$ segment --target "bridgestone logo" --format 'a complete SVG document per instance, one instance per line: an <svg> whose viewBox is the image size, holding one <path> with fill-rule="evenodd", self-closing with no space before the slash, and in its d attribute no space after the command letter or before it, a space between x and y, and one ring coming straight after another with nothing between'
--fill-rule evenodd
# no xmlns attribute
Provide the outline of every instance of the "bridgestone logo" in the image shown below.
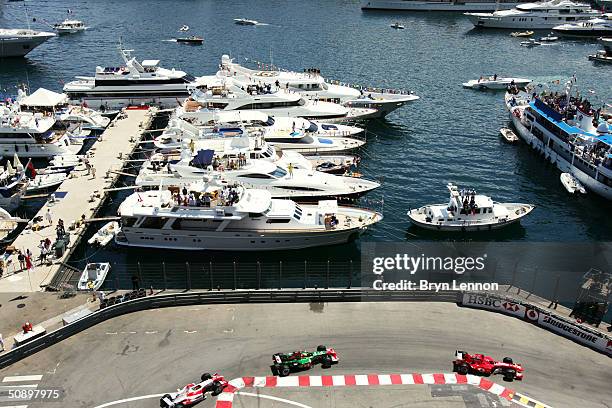
<svg viewBox="0 0 612 408"><path fill-rule="evenodd" d="M590 334L584 332L570 325L563 322L559 321L553 319L548 316L544 316L543 322L560 329L567 333L572 334L581 338L589 341L593 343L597 342L597 337Z"/></svg>

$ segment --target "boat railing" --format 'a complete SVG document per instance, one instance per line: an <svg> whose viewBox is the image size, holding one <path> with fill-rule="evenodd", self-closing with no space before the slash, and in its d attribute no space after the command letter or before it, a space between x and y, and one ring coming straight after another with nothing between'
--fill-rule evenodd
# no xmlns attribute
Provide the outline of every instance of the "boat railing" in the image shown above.
<svg viewBox="0 0 612 408"><path fill-rule="evenodd" d="M407 95L411 95L415 92L408 90L397 89L389 88L382 88L363 86L358 84L348 83L336 80L330 79L325 79L325 82L334 85L345 86L349 87L365 92L370 92L386 94Z"/></svg>

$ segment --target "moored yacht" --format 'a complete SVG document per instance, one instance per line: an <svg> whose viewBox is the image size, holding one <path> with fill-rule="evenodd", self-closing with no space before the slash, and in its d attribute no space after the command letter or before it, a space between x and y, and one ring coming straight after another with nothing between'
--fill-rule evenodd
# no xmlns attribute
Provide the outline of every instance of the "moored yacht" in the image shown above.
<svg viewBox="0 0 612 408"><path fill-rule="evenodd" d="M220 76L231 77L233 81L243 87L255 85L269 86L276 90L283 89L297 93L311 100L323 102L332 102L353 108L360 108L373 109L377 112L369 117L383 117L407 103L420 99L419 97L410 92L395 90L376 89L368 87L357 88L344 85L336 81L327 81L317 69L307 69L303 73L283 70L276 67L260 64L260 69L254 70L236 63L227 55L223 55L221 61L221 70L216 74Z"/></svg>
<svg viewBox="0 0 612 408"><path fill-rule="evenodd" d="M606 120L600 109L595 109L586 98L572 96L573 79L566 84L566 92L562 94L543 93L525 104L518 104L510 108L510 118L519 135L528 145L542 154L545 159L556 165L561 172L572 174L586 189L612 201L612 119Z"/></svg>
<svg viewBox="0 0 612 408"><path fill-rule="evenodd" d="M25 112L20 110L17 102L12 103L0 104L0 156L11 157L16 153L25 158L48 158L58 155L74 153L79 149L71 145L69 136L65 130L55 129L56 119L50 115L45 115L40 112Z"/></svg>
<svg viewBox="0 0 612 408"><path fill-rule="evenodd" d="M53 29L57 31L59 35L60 34L68 34L81 32L86 30L90 27L85 26L85 25L82 21L78 20L65 19L65 20L59 23L53 25Z"/></svg>
<svg viewBox="0 0 612 408"><path fill-rule="evenodd" d="M553 27L553 31L558 34L565 37L608 37L612 36L612 13L601 17L584 21L574 22L576 23L563 24Z"/></svg>
<svg viewBox="0 0 612 408"><path fill-rule="evenodd" d="M26 194L28 183L24 167L16 157L13 166L9 160L6 165L7 166L0 170L0 207L10 212L18 208L21 204L22 197Z"/></svg>
<svg viewBox="0 0 612 408"><path fill-rule="evenodd" d="M490 13L464 13L476 27L481 28L543 29L548 29L561 24L575 22L579 20L586 20L602 14L589 5L584 3L578 3L571 0L551 0L532 3L526 3L517 5L514 9L508 10L501 10Z"/></svg>
<svg viewBox="0 0 612 408"><path fill-rule="evenodd" d="M301 94L285 89L279 89L272 91L269 87L265 90L255 85L241 85L232 78L228 77L214 76L214 77L198 77L198 88L192 92L191 99L199 104L202 108L225 110L256 110L264 112L272 116L300 117L315 120L321 120L329 122L338 122L368 119L376 115L376 110L365 108L349 108L335 103L309 100L304 98Z"/></svg>
<svg viewBox="0 0 612 408"><path fill-rule="evenodd" d="M34 49L51 38L57 36L54 33L38 31L29 29L8 29L0 28L0 58L13 57L22 57L26 55Z"/></svg>
<svg viewBox="0 0 612 408"><path fill-rule="evenodd" d="M173 69L166 69L159 66L160 60L144 60L140 62L135 58L131 56L131 50L121 49L120 53L125 65L120 67L96 67L95 77L77 77L77 80L65 83L64 90L71 102L80 105L85 104L90 107L104 111L119 109L132 105L153 105L163 107L173 107L178 105L178 101L186 98L189 94L189 89L196 78L184 72Z"/></svg>
<svg viewBox="0 0 612 408"><path fill-rule="evenodd" d="M450 0L361 0L361 9L366 10L394 10L419 11L492 11L512 8L526 0L500 0L496 1L488 0L471 0L459 2Z"/></svg>
<svg viewBox="0 0 612 408"><path fill-rule="evenodd" d="M339 206L335 200L320 201L313 205L298 204L293 201L273 199L268 191L245 188L239 185L215 184L189 188L183 197L180 191L159 190L134 193L120 205L121 229L114 240L119 245L170 249L197 250L261 251L297 249L346 243L354 240L369 227L382 219L382 214L367 209Z"/></svg>
<svg viewBox="0 0 612 408"><path fill-rule="evenodd" d="M488 196L477 194L472 190L459 190L457 186L450 183L446 186L450 193L449 203L445 204L432 204L408 211L408 217L413 224L426 229L451 232L455 231L459 232L486 231L502 228L517 222L531 212L534 208L532 204L510 203L496 203Z"/></svg>
<svg viewBox="0 0 612 408"><path fill-rule="evenodd" d="M246 187L263 189L269 191L274 198L291 198L305 200L325 198L343 198L350 199L357 198L380 186L379 183L361 178L339 176L318 171L295 167L293 163L285 165L277 161L271 161L263 159L255 159L243 161L238 161L231 157L217 158L214 151L201 151L193 158L182 159L176 162L170 162L161 167L144 165L136 179L135 184L144 187L156 187L160 185L180 186L204 180L211 180L215 178L241 183Z"/></svg>

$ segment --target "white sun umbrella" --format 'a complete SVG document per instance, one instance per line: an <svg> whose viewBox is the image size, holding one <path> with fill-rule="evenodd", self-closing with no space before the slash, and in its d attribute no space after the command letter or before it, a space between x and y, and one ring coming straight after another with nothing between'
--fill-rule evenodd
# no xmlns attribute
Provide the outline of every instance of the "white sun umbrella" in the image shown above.
<svg viewBox="0 0 612 408"><path fill-rule="evenodd" d="M13 165L15 169L19 172L23 171L23 166L18 157L17 153L15 153L14 156L13 161Z"/></svg>
<svg viewBox="0 0 612 408"><path fill-rule="evenodd" d="M7 163L6 170L10 176L13 176L15 173L15 171L9 160Z"/></svg>

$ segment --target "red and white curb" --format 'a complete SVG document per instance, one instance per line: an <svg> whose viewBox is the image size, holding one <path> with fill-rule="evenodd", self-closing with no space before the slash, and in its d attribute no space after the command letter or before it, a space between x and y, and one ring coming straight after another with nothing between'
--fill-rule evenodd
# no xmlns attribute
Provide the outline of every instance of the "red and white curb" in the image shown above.
<svg viewBox="0 0 612 408"><path fill-rule="evenodd" d="M274 376L260 377L243 377L230 380L229 384L217 398L216 408L232 408L233 399L236 392L244 388L271 388L294 387L329 387L362 386L404 385L439 384L469 384L508 400L512 400L515 391L493 382L485 378L472 375L463 375L454 373L448 374L415 374L381 374L347 375L301 376L278 377Z"/></svg>

